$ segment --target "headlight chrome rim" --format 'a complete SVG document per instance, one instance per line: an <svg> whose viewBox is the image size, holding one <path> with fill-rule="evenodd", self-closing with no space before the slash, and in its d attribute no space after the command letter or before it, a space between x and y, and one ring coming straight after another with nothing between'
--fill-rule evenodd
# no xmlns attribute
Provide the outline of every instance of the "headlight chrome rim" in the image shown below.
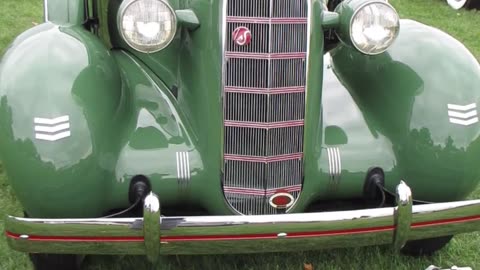
<svg viewBox="0 0 480 270"><path fill-rule="evenodd" d="M384 0L379 0L377 1L372 1L366 2L359 6L354 12L350 19L349 26L349 32L351 43L357 50L364 54L371 55L378 55L383 53L388 50L398 36L400 30L399 28L396 32L394 37L393 38L391 43L382 50L380 50L376 52L367 52L360 48L353 38L353 32L352 34L353 28L353 23L356 17L360 11L361 11L367 6L374 4L379 4L387 6L389 8L395 12L397 19L398 23L400 21L400 17L398 13L394 7L388 2Z"/></svg>
<svg viewBox="0 0 480 270"><path fill-rule="evenodd" d="M164 49L169 46L174 39L177 31L177 26L178 20L175 11L171 6L166 0L154 0L160 2L166 6L170 12L172 17L172 30L167 42L164 43L160 46L152 46L152 49L147 49L139 47L138 44L132 43L125 35L123 28L123 20L125 13L130 6L135 3L144 0L124 0L121 4L118 11L117 18L117 24L118 30L123 41L125 41L127 45L138 52L145 53L149 54L158 52ZM145 48L145 45L139 45Z"/></svg>

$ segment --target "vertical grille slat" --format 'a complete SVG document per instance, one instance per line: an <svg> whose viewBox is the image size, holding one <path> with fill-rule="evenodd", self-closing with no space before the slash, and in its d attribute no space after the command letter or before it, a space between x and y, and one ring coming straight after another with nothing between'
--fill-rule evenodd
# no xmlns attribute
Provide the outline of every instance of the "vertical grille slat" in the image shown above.
<svg viewBox="0 0 480 270"><path fill-rule="evenodd" d="M227 21L225 37L224 108L224 163L223 186L226 199L235 210L242 214L276 214L277 210L268 203L269 198L277 192L287 192L297 199L300 194L303 177L303 146L305 107L307 34L307 19L308 9L307 0L227 0ZM235 44L233 32L241 27L247 27L251 34L251 43L243 46Z"/></svg>
<svg viewBox="0 0 480 270"><path fill-rule="evenodd" d="M272 17L307 17L307 10L306 1L284 0L275 0L273 1L272 2L273 8L273 12Z"/></svg>

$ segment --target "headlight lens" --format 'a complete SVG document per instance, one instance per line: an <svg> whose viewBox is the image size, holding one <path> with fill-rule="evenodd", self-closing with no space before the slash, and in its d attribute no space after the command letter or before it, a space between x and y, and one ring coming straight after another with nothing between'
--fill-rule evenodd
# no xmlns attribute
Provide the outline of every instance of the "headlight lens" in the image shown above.
<svg viewBox="0 0 480 270"><path fill-rule="evenodd" d="M386 2L373 2L360 7L353 16L351 21L350 30L351 39L354 46L363 53L371 55L382 53L391 45L398 35L399 31L399 17L395 9Z"/></svg>
<svg viewBox="0 0 480 270"><path fill-rule="evenodd" d="M168 46L175 36L176 30L176 17L174 12L170 5L163 1L159 0L125 0L120 7L119 14L119 20L118 24L120 29L120 33L129 46L141 52L150 53L159 51Z"/></svg>

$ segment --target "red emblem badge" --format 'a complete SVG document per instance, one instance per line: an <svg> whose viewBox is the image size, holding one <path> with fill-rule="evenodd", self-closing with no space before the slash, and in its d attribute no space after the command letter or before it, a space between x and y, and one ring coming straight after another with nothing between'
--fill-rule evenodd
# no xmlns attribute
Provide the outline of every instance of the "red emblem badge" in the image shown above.
<svg viewBox="0 0 480 270"><path fill-rule="evenodd" d="M247 27L241 26L242 27L238 27L233 31L232 36L233 41L238 45L241 46L249 45L251 42L251 33L249 29Z"/></svg>
<svg viewBox="0 0 480 270"><path fill-rule="evenodd" d="M294 202L294 198L291 194L284 192L280 192L271 196L269 200L269 204L273 207L277 209L285 209L291 206Z"/></svg>

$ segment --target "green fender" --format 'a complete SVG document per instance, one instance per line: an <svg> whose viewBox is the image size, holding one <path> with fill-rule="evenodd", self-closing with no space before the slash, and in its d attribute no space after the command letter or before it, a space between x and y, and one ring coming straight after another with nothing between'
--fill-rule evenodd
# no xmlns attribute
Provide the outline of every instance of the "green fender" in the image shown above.
<svg viewBox="0 0 480 270"><path fill-rule="evenodd" d="M405 180L412 189L414 198L432 201L445 201L465 198L475 188L479 181L480 141L480 125L476 108L480 103L480 66L472 54L458 41L441 31L413 21L402 20L399 37L387 52L377 56L366 56L347 46L340 46L332 51L333 70L358 105L373 134L378 138L386 137L392 142L390 147L387 143L385 151L395 153L396 161L391 171L398 171L398 176ZM387 178L387 187L392 191L400 179ZM373 149L357 153L359 159L373 154ZM383 155L378 155L379 160Z"/></svg>
<svg viewBox="0 0 480 270"><path fill-rule="evenodd" d="M148 178L155 193L159 195L163 206L182 203L201 203L210 210L226 213L228 209L217 178L212 179L204 168L204 158L197 149L198 138L167 86L147 67L132 55L123 51L110 51L93 35L81 27L73 26L66 27L45 23L22 34L7 51L0 65L0 149L5 167L13 188L26 212L33 217L99 217L109 210L127 207L129 203L129 192L131 180L138 176Z"/></svg>
<svg viewBox="0 0 480 270"><path fill-rule="evenodd" d="M116 135L122 122L122 87L120 73L111 54L97 38L80 27L62 27L49 23L45 23L29 30L18 37L6 53L0 63L0 150L5 167L13 188L27 213L31 216L53 217L68 216L97 216L102 214L108 182L103 179L113 178L119 142Z"/></svg>

